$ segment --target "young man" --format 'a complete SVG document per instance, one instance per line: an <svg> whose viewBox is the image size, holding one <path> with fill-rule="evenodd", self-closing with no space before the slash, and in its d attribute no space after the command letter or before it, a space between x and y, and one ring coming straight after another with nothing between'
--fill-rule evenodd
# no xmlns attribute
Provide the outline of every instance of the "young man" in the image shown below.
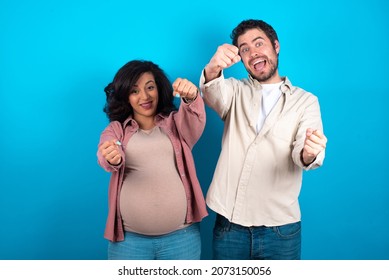
<svg viewBox="0 0 389 280"><path fill-rule="evenodd" d="M301 259L301 236L300 211L298 199L302 182L302 172L322 166L327 140L323 132L319 103L316 96L292 84L288 78L280 76L278 70L278 58L280 46L276 32L270 25L260 20L244 20L234 29L231 35L233 43L220 46L205 68L200 79L200 84L206 104L217 112L224 122L224 129L221 152L212 182L207 195L207 205L217 213L213 247L215 259ZM224 79L223 70L230 67L241 60L248 73L248 78L240 80L234 78Z"/></svg>

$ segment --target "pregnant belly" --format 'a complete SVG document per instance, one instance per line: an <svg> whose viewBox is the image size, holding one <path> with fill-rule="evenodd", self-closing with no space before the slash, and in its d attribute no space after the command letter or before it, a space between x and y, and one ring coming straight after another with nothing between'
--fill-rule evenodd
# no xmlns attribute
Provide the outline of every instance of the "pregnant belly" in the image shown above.
<svg viewBox="0 0 389 280"><path fill-rule="evenodd" d="M159 235L168 233L184 227L184 225L187 209L186 195L181 180L178 179L168 185L161 182L143 182L140 184L132 185L130 180L124 181L120 195L120 209L125 230L147 235Z"/></svg>

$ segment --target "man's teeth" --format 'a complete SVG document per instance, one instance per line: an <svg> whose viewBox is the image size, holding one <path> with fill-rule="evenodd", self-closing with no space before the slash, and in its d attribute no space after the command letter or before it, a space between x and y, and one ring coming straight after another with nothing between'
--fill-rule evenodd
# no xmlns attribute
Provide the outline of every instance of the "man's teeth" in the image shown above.
<svg viewBox="0 0 389 280"><path fill-rule="evenodd" d="M257 61L253 64L254 66L259 63L264 62L264 60L259 60L261 61Z"/></svg>

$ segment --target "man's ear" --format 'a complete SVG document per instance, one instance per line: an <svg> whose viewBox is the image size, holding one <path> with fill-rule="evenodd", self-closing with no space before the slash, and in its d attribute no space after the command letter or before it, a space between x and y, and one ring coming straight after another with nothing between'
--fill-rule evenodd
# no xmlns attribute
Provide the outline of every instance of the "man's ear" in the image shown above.
<svg viewBox="0 0 389 280"><path fill-rule="evenodd" d="M280 49L280 45L278 40L275 40L274 44L276 53L279 54Z"/></svg>

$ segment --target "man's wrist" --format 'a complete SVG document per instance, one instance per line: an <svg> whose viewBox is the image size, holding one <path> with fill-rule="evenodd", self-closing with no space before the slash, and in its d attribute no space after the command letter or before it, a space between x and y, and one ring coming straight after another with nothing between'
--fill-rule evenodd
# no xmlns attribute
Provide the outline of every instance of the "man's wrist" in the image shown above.
<svg viewBox="0 0 389 280"><path fill-rule="evenodd" d="M212 71L206 67L204 69L204 75L205 83L207 83L215 79L216 79L221 76L222 69L221 71L221 69L215 70L217 71Z"/></svg>
<svg viewBox="0 0 389 280"><path fill-rule="evenodd" d="M304 157L303 152L304 154L304 150L302 150L300 156L302 164L306 167L313 163L315 161L316 157L312 158L314 159L309 160L305 160Z"/></svg>

